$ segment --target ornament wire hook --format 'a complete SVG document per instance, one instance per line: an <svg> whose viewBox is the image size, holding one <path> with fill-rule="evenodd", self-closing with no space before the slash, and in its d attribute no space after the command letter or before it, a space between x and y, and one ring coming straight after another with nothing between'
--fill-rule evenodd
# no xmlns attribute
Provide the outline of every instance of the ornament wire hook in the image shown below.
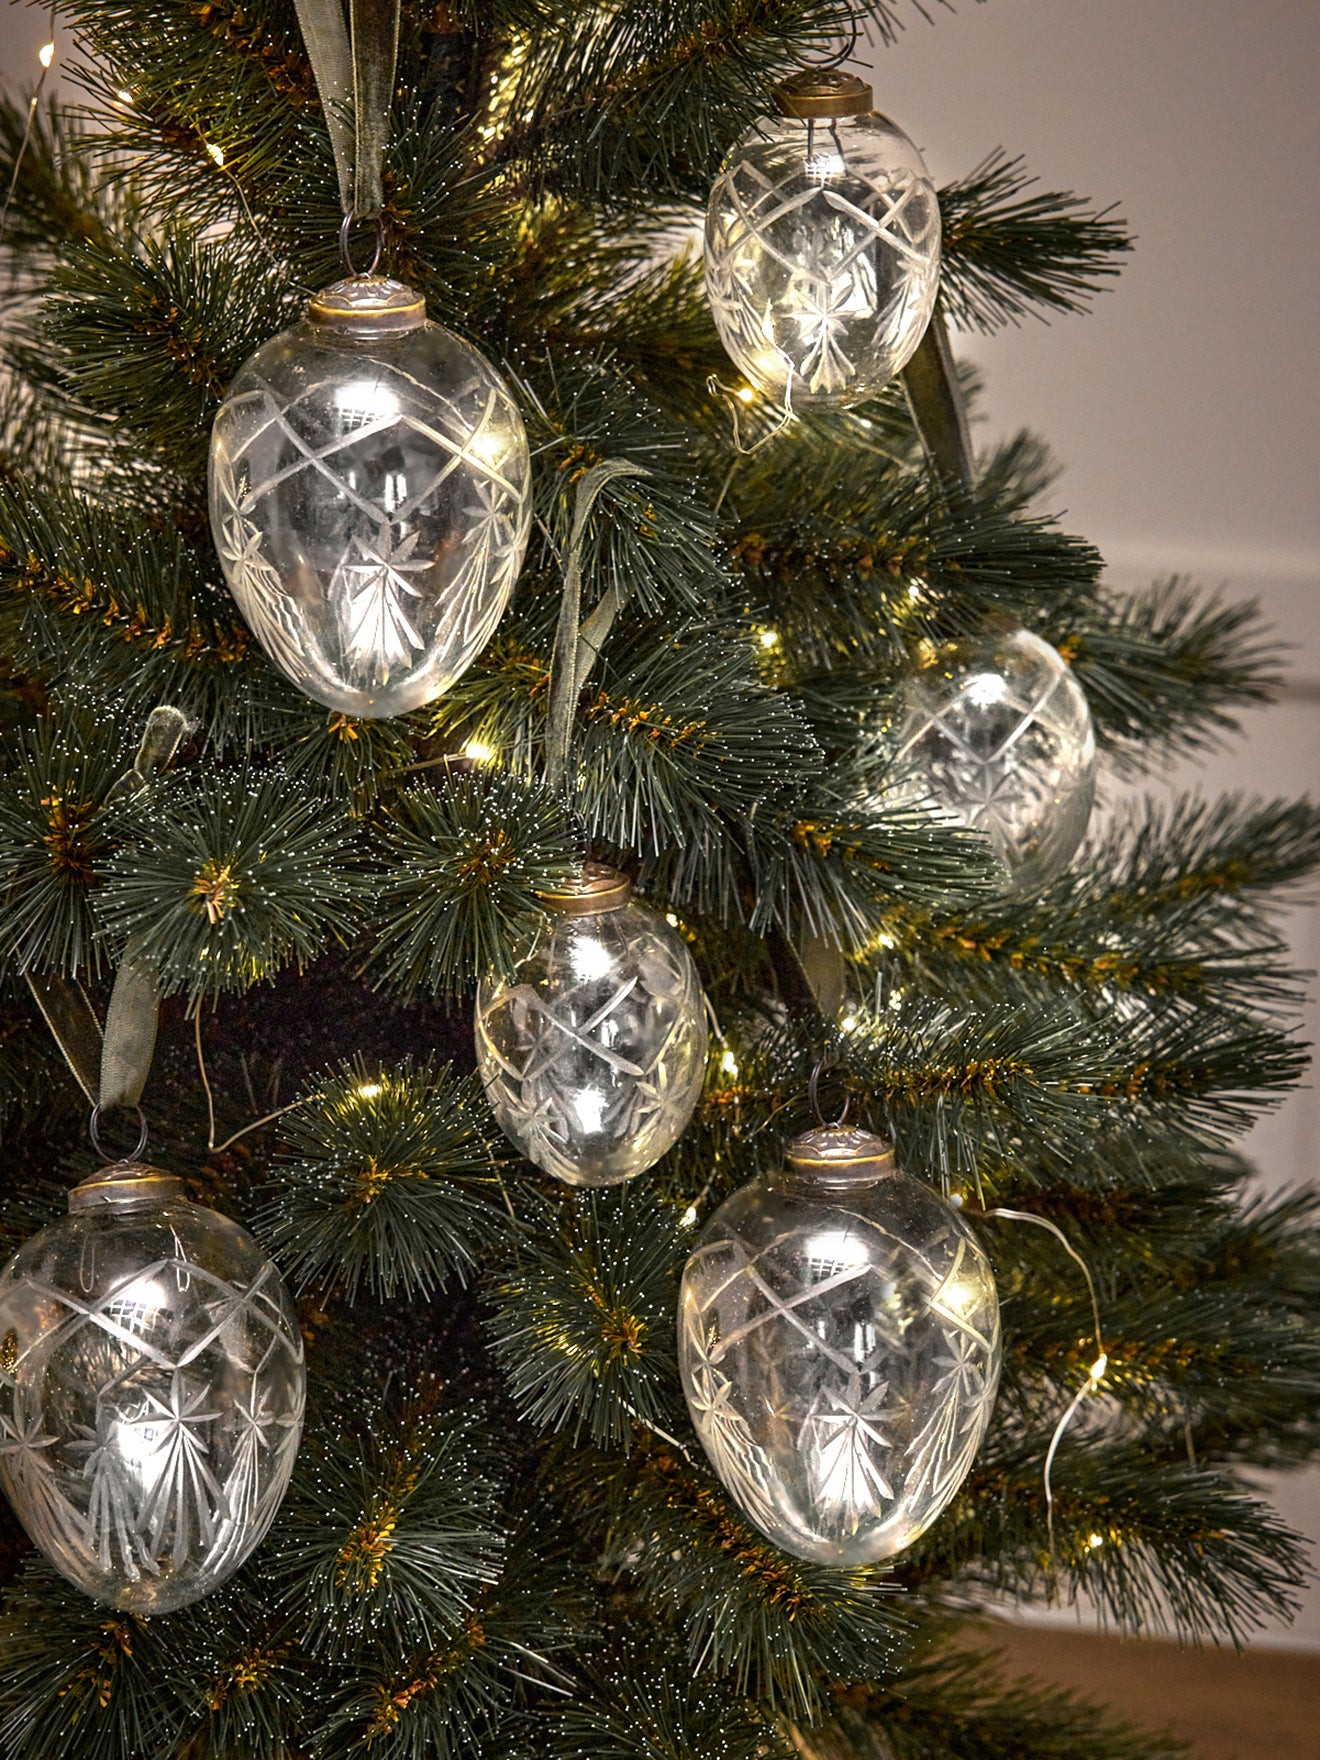
<svg viewBox="0 0 1320 1760"><path fill-rule="evenodd" d="M339 234L339 251L341 262L349 276L359 279L364 279L374 275L378 269L384 249L385 231L383 216L375 217L375 250L369 267L364 270L357 269L353 261L351 251L351 230L357 215L351 211L344 215Z"/></svg>
<svg viewBox="0 0 1320 1760"><path fill-rule="evenodd" d="M1047 1513L1048 1552L1052 1565L1054 1558L1054 1497L1052 1481L1052 1469L1060 1444L1087 1397L1098 1392L1109 1367L1109 1357L1104 1343L1100 1309L1094 1277L1088 1264L1064 1233L1050 1218L1002 1206L983 1212L987 1218L998 1218L1034 1224L1052 1234L1081 1269L1087 1285L1093 1316L1096 1357L1090 1367L1087 1380L1078 1390L1056 1424L1044 1461L1043 1482ZM1188 1431L1189 1448L1192 1439Z"/></svg>
<svg viewBox="0 0 1320 1760"><path fill-rule="evenodd" d="M854 23L844 47L829 57L817 60L802 55L796 58L799 65L812 71L830 71L842 65L852 56L859 39L859 27Z"/></svg>
<svg viewBox="0 0 1320 1760"><path fill-rule="evenodd" d="M148 1126L145 1114L139 1105L126 1105L122 1109L136 1113L139 1125L139 1137L131 1153L113 1158L122 1161L137 1161L144 1151L148 1140ZM99 1103L93 1107L89 1120L88 1133L92 1144L97 1153L108 1160L112 1157L100 1140L99 1127L104 1113L112 1109Z"/></svg>
<svg viewBox="0 0 1320 1760"><path fill-rule="evenodd" d="M851 1103L851 1095L845 1086L842 1110L835 1120L827 1120L824 1116L819 1097L819 1084L821 1076L828 1070L837 1067L838 1059L823 1053L815 1063L808 1083L808 1099L820 1126L827 1129L839 1129L846 1123Z"/></svg>

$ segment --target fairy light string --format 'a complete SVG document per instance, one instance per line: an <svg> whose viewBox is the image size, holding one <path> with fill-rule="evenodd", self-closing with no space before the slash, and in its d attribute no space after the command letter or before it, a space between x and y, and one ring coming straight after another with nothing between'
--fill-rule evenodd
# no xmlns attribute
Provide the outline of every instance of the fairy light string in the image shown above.
<svg viewBox="0 0 1320 1760"><path fill-rule="evenodd" d="M4 239L13 198L16 192L22 168L31 140L38 109L48 74L55 58L55 7L52 5L49 24L50 36L37 53L40 72L29 102L26 121L18 152L15 158L3 205L0 209L0 244Z"/></svg>
<svg viewBox="0 0 1320 1760"><path fill-rule="evenodd" d="M1086 1282L1092 1310L1096 1355L1089 1369L1087 1379L1074 1395L1056 1424L1044 1461L1043 1482L1047 1514L1047 1535L1050 1560L1054 1562L1054 1497L1052 1485L1052 1468L1063 1438L1086 1399L1100 1389L1107 1372L1109 1360L1103 1341L1103 1331L1095 1281L1087 1262L1053 1221L1039 1215L1006 1207L998 1207L983 1212L986 1217L1033 1224L1050 1232L1081 1270Z"/></svg>

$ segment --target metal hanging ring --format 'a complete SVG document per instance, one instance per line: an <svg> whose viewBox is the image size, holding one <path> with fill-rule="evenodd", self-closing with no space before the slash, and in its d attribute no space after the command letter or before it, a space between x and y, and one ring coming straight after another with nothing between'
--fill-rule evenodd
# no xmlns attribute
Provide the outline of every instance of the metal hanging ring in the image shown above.
<svg viewBox="0 0 1320 1760"><path fill-rule="evenodd" d="M797 57L798 64L804 68L813 71L830 71L843 65L853 54L859 39L859 29L854 23L846 44L842 50L827 58L819 60L813 60L806 57Z"/></svg>
<svg viewBox="0 0 1320 1760"><path fill-rule="evenodd" d="M139 1125L139 1135L136 1145L129 1154L113 1157L118 1161L138 1161L145 1149L148 1138L148 1127L145 1114L139 1105L126 1105L121 1108L136 1114ZM102 1144L99 1133L99 1126L104 1113L112 1109L99 1104L94 1106L89 1120L88 1133L93 1146L97 1153L108 1160L112 1157Z"/></svg>
<svg viewBox="0 0 1320 1760"><path fill-rule="evenodd" d="M385 239L385 230L383 216L375 217L375 250L369 267L364 270L357 269L352 259L350 244L351 232L356 216L352 211L344 215L339 234L339 251L341 262L349 276L359 279L364 279L376 274L382 257Z"/></svg>
<svg viewBox="0 0 1320 1760"><path fill-rule="evenodd" d="M845 1086L842 1110L835 1120L826 1120L819 1099L819 1079L826 1070L835 1067L837 1060L823 1053L813 1068L809 1081L808 1098L820 1127L828 1129L839 1129L846 1123L851 1103L851 1095Z"/></svg>

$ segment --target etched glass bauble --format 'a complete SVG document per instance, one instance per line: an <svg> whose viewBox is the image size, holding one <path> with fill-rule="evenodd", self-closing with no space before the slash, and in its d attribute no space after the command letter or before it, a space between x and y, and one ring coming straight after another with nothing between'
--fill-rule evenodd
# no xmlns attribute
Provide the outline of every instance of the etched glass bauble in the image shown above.
<svg viewBox="0 0 1320 1760"><path fill-rule="evenodd" d="M939 280L940 216L936 195L918 150L900 129L871 109L871 88L849 75L813 72L789 80L775 90L783 115L759 121L731 150L712 189L704 232L707 295L722 343L750 383L789 406L850 405L875 395L907 363L922 338L933 311Z"/></svg>
<svg viewBox="0 0 1320 1760"><path fill-rule="evenodd" d="M23 1245L0 1275L0 1481L28 1534L63 1575L97 1601L144 1616L175 1611L218 1587L242 1564L267 1532L289 1483L302 1427L305 1381L302 1341L290 1297L275 1266L239 1224L184 1199L179 1180L138 1162L125 1162L103 1169L69 1193L69 1217L44 1229Z"/></svg>
<svg viewBox="0 0 1320 1760"><path fill-rule="evenodd" d="M1063 872L1085 834L1094 798L1096 747L1087 698L1058 651L1033 633L1013 626L942 647L909 679L891 740L893 782L884 795L891 802L926 800L952 820L984 833L1008 870L1014 890L1025 893Z"/></svg>
<svg viewBox="0 0 1320 1760"><path fill-rule="evenodd" d="M688 1261L681 1285L679 1329L680 1372L693 1423L716 1472L749 1521L786 1552L821 1563L853 1568L888 1558L916 1540L949 1504L971 1465L989 1422L1001 1364L998 1300L990 1265L966 1223L953 1208L916 1180L897 1173L888 1144L863 1132L825 1127L794 1141L784 1171L752 1181L724 1203L707 1224Z"/></svg>
<svg viewBox="0 0 1320 1760"><path fill-rule="evenodd" d="M216 415L210 448L211 525L224 572L242 615L274 664L307 695L339 712L363 718L400 715L438 697L461 675L489 640L513 592L530 525L530 454L520 413L502 377L474 347L426 317L421 295L394 281L365 275L340 282L313 298L303 321L265 344L240 370Z"/></svg>
<svg viewBox="0 0 1320 1760"><path fill-rule="evenodd" d="M704 998L693 960L681 938L655 913L631 901L625 876L597 864L588 864L576 888L543 896L549 915L509 983L482 983L477 996L475 1031L479 1070L496 1119L515 1146L536 1165L574 1186L608 1186L626 1181L654 1164L684 1132L702 1088L707 1044Z"/></svg>

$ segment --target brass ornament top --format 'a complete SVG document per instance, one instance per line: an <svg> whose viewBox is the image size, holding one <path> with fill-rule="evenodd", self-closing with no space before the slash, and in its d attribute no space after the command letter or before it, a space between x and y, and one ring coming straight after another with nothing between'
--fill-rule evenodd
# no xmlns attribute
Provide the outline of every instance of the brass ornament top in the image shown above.
<svg viewBox="0 0 1320 1760"><path fill-rule="evenodd" d="M574 882L563 888L542 892L537 895L548 910L561 915L586 915L599 914L620 908L628 903L632 893L632 882L619 870L598 862L587 862Z"/></svg>
<svg viewBox="0 0 1320 1760"><path fill-rule="evenodd" d="M183 1196L183 1185L180 1179L154 1166L131 1159L117 1162L101 1168L72 1188L68 1195L68 1211L72 1215L136 1208L146 1203L163 1203Z"/></svg>
<svg viewBox="0 0 1320 1760"><path fill-rule="evenodd" d="M306 311L307 320L316 325L334 329L341 338L372 340L409 332L421 327L427 322L424 296L415 289L385 276L373 275L354 275L330 285L312 297Z"/></svg>
<svg viewBox="0 0 1320 1760"><path fill-rule="evenodd" d="M813 1128L797 1137L787 1148L787 1162L793 1171L826 1182L854 1183L859 1180L869 1182L895 1175L897 1171L893 1148L885 1139L861 1129L830 1125Z"/></svg>
<svg viewBox="0 0 1320 1760"><path fill-rule="evenodd" d="M836 68L805 68L776 85L773 92L781 113L804 119L832 118L870 113L874 108L872 87L857 76Z"/></svg>

